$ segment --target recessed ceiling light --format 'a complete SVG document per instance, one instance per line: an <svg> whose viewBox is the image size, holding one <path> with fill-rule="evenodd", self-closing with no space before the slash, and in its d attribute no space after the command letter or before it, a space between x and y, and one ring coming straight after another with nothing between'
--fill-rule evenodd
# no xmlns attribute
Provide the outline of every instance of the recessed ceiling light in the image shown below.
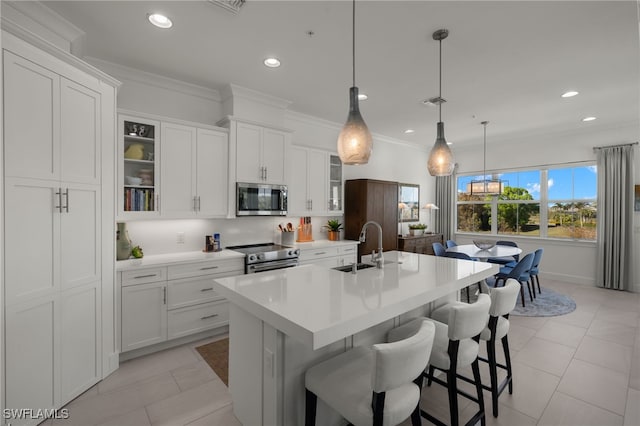
<svg viewBox="0 0 640 426"><path fill-rule="evenodd" d="M266 58L264 61L264 65L271 68L276 68L280 66L282 64L281 63L278 59L274 57L269 57L271 58Z"/></svg>
<svg viewBox="0 0 640 426"><path fill-rule="evenodd" d="M567 91L561 95L561 97L566 98L573 97L579 94L579 92L575 91Z"/></svg>
<svg viewBox="0 0 640 426"><path fill-rule="evenodd" d="M358 95L358 99L359 101L363 101L368 99L368 95L367 95L363 93L359 93Z"/></svg>
<svg viewBox="0 0 640 426"><path fill-rule="evenodd" d="M582 119L583 122L587 122L596 120L597 118L598 117L588 116L590 117L586 117Z"/></svg>
<svg viewBox="0 0 640 426"><path fill-rule="evenodd" d="M412 129L408 129L403 132L406 134L411 134L415 132L416 131Z"/></svg>
<svg viewBox="0 0 640 426"><path fill-rule="evenodd" d="M148 17L149 22L153 24L154 26L165 29L171 28L173 24L171 20L166 16L159 14L155 13L157 14L149 14Z"/></svg>

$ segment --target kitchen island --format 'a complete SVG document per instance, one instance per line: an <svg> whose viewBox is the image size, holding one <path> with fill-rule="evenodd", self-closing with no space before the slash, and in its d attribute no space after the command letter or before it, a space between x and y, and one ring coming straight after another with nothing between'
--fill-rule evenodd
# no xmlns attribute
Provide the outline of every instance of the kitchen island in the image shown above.
<svg viewBox="0 0 640 426"><path fill-rule="evenodd" d="M230 301L230 321L229 386L237 418L245 425L299 425L304 423L304 373L310 366L355 346L372 344L383 341L388 330L416 316L425 315L439 303L455 298L460 289L497 273L498 267L492 264L394 251L385 253L384 269L371 268L360 270L355 274L315 265L309 265L264 273L223 278L214 280L215 290ZM317 424L341 424L338 415L319 402Z"/></svg>

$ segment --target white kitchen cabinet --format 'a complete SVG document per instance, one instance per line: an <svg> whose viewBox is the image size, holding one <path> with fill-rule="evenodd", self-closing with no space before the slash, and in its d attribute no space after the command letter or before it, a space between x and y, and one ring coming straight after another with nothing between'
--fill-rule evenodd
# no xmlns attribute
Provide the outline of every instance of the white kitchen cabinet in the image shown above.
<svg viewBox="0 0 640 426"><path fill-rule="evenodd" d="M202 128L167 122L162 122L161 127L162 141L161 146L162 154L161 171L162 193L161 217L224 217L227 212L228 146L228 136L226 130Z"/></svg>
<svg viewBox="0 0 640 426"><path fill-rule="evenodd" d="M59 408L103 378L102 347L102 312L110 308L102 305L102 295L112 283L113 255L102 252L102 247L114 247L102 238L113 233L112 201L113 171L108 153L115 143L115 81L67 54L49 46L30 44L3 30L3 48L4 178L4 239L3 243L5 331L4 339L6 383L4 408ZM23 422L34 425L37 420L32 419Z"/></svg>
<svg viewBox="0 0 640 426"><path fill-rule="evenodd" d="M285 157L290 133L270 128L242 122L233 122L236 126L236 182L262 183L285 184Z"/></svg>
<svg viewBox="0 0 640 426"><path fill-rule="evenodd" d="M157 343L164 342L167 338L167 285L166 281L126 286L123 281L122 296L122 351L124 352Z"/></svg>
<svg viewBox="0 0 640 426"><path fill-rule="evenodd" d="M118 161L117 188L118 197L117 210L118 218L122 220L148 218L158 218L160 211L160 193L159 164L161 159L160 140L160 122L149 117L129 114L118 114L118 144L117 155Z"/></svg>
<svg viewBox="0 0 640 426"><path fill-rule="evenodd" d="M342 186L341 163L338 157L327 152L304 147L292 146L290 150L289 208L288 214L294 216L323 216L340 214L342 210Z"/></svg>
<svg viewBox="0 0 640 426"><path fill-rule="evenodd" d="M301 265L308 264L314 264L322 266L332 267L342 266L357 262L357 243L350 244L330 245L333 243L326 243L328 245L312 247L305 247L302 245L298 245L300 252L299 262Z"/></svg>
<svg viewBox="0 0 640 426"><path fill-rule="evenodd" d="M227 325L228 321L228 308L226 300L213 290L212 280L216 278L244 274L244 258L238 257L229 259L221 259L174 264L143 268L135 268L120 272L122 289L121 297L122 301L121 341L122 353L133 350Z"/></svg>

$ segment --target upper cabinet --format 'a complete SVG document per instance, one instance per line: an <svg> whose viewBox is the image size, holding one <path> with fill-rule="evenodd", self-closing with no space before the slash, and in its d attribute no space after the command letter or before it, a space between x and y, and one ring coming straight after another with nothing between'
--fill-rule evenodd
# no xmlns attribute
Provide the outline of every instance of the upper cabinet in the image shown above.
<svg viewBox="0 0 640 426"><path fill-rule="evenodd" d="M289 215L314 216L336 215L342 213L342 165L338 156L327 152L314 149L296 146L292 146L289 150L290 171L289 186Z"/></svg>
<svg viewBox="0 0 640 426"><path fill-rule="evenodd" d="M179 121L144 115L140 116L120 114L119 118L121 141L119 152L120 157L118 179L120 188L118 213L120 219L159 218L226 217L228 197L228 131L222 128Z"/></svg>
<svg viewBox="0 0 640 426"><path fill-rule="evenodd" d="M159 144L160 122L155 120L120 114L118 122L119 139L118 156L119 160L118 177L118 188L120 189L118 197L118 215L124 218L159 217L159 189L158 180L159 174L158 166L160 154Z"/></svg>
<svg viewBox="0 0 640 426"><path fill-rule="evenodd" d="M161 168L162 194L161 217L225 217L227 210L228 133L223 129L207 129L162 122L162 157Z"/></svg>
<svg viewBox="0 0 640 426"><path fill-rule="evenodd" d="M236 182L262 183L285 184L285 157L286 149L291 133L261 126L242 122L236 122L235 142L236 146Z"/></svg>

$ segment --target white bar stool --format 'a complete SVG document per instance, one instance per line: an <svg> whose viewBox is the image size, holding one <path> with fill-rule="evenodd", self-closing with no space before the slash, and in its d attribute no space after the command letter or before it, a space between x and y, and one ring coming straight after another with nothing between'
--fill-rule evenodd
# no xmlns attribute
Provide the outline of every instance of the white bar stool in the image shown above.
<svg viewBox="0 0 640 426"><path fill-rule="evenodd" d="M458 426L459 422L457 395L459 394L473 401L478 403L479 411L465 424L474 425L480 420L482 426L485 426L484 402L482 392L482 387L478 362L479 336L487 325L489 308L491 303L488 294L480 294L476 303L470 304L462 303L452 304L448 313L447 324L436 320L432 320L436 327L435 337L430 359L427 376L429 386L433 381L448 388L448 392L451 426ZM457 369L468 366L472 366L477 395L475 397L457 388ZM389 341L404 337L408 331L415 328L414 322L424 319L419 318L389 332ZM445 423L421 409L421 415L436 425L445 426ZM434 376L435 369L445 372L447 376L446 382Z"/></svg>
<svg viewBox="0 0 640 426"><path fill-rule="evenodd" d="M359 425L391 426L399 424L411 417L412 425L417 426L421 424L419 403L422 385L422 374L428 363L434 339L435 329L433 322L424 319L409 337L390 343L377 344L370 347L356 347L310 368L306 373L305 380L306 393L305 426L315 425L317 398L321 399L352 424Z"/></svg>
<svg viewBox="0 0 640 426"><path fill-rule="evenodd" d="M490 289L491 305L489 309L489 319L487 327L480 333L480 339L487 342L487 360L479 356L480 360L488 363L490 374L490 386L482 384L483 388L490 391L492 396L492 411L494 417L498 417L498 397L508 385L510 395L513 391L512 374L510 355L507 336L510 324L508 318L510 313L515 307L521 287L519 282L514 279L508 279L505 286ZM464 303L455 302L436 309L432 314L432 318L438 321L447 322L449 317L449 312L452 306ZM505 365L498 363L496 355L496 340L501 340L505 357ZM498 385L497 371L498 367L506 370L508 376ZM457 377L470 383L474 383L471 379L461 376Z"/></svg>

